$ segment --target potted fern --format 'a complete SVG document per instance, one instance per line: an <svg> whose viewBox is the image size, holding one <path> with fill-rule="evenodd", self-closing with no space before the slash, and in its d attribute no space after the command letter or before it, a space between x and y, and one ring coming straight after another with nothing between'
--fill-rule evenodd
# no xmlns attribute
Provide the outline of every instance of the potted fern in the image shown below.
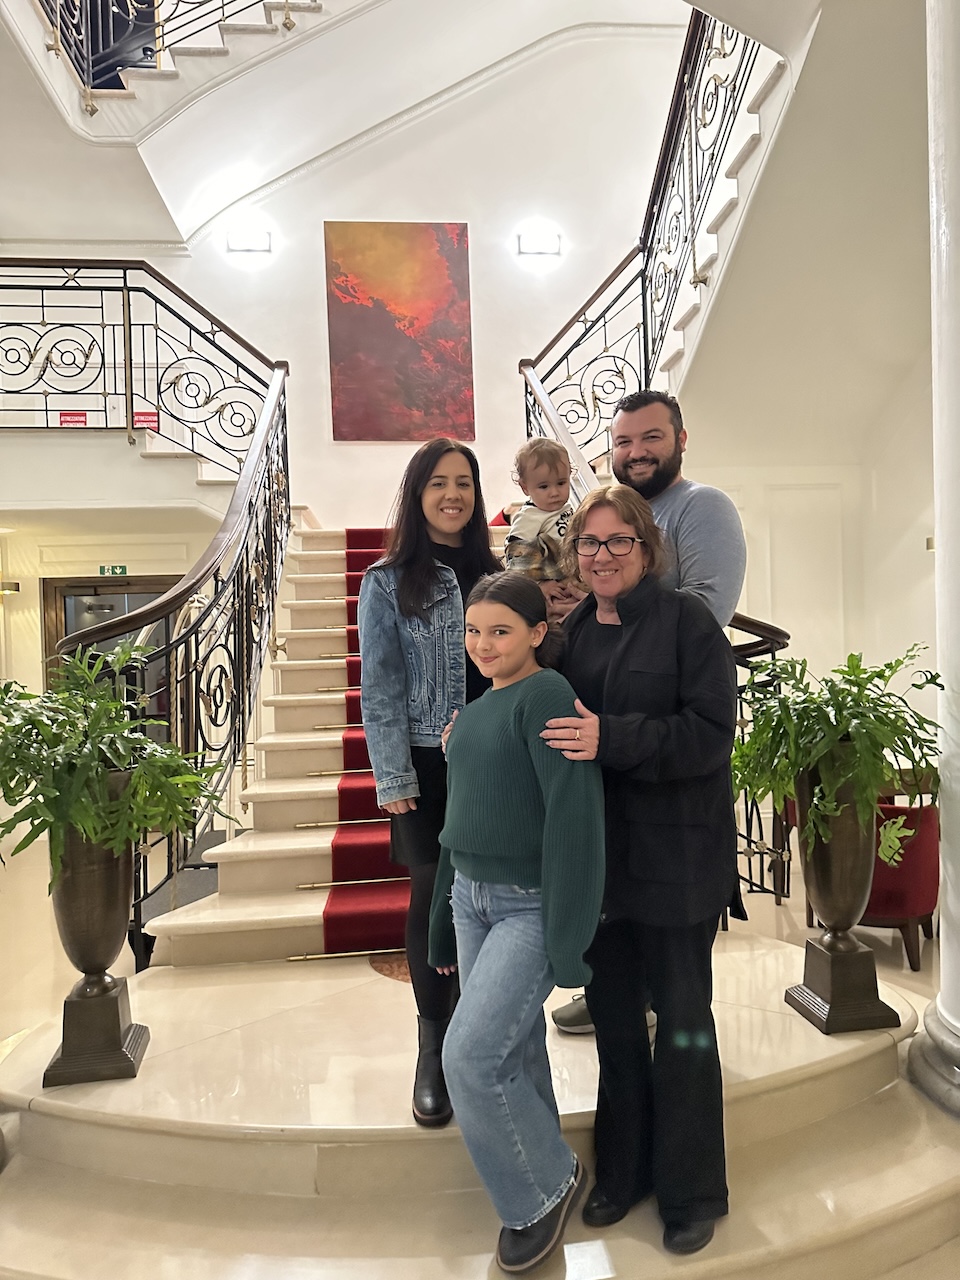
<svg viewBox="0 0 960 1280"><path fill-rule="evenodd" d="M914 645L901 657L870 667L856 653L821 679L811 675L805 660L794 658L755 664L743 694L751 718L742 740L736 744L733 760L735 784L757 804L771 797L775 812L783 812L789 800L796 802L804 881L808 898L825 927L820 940L807 942L804 983L787 991L786 1000L824 1032L898 1024L897 1013L878 999L873 951L859 943L849 931L860 920L869 899L875 855L894 866L900 860L902 843L911 836L902 816L883 822L879 800L892 793L905 793L912 799L937 792L937 725L889 686L901 672L912 673L911 689L942 688L938 673L917 669L922 646Z"/></svg>
<svg viewBox="0 0 960 1280"><path fill-rule="evenodd" d="M84 975L65 1001L63 1045L44 1075L44 1085L136 1075L149 1037L147 1028L131 1022L125 979L108 974L126 938L132 901L134 848L144 832L189 832L200 802L217 803L209 771L186 757L174 744L154 741L149 728L163 722L140 718L134 683L149 651L126 642L108 655L85 651L64 657L46 692L34 695L15 682L0 682L0 797L11 812L0 818L0 837L21 834L11 853L19 854L45 834L48 838L53 906L61 941L72 964Z"/></svg>

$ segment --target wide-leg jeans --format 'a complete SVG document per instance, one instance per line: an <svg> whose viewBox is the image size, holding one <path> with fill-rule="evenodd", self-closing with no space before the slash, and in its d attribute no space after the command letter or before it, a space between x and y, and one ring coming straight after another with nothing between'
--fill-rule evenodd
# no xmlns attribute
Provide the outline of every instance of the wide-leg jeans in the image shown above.
<svg viewBox="0 0 960 1280"><path fill-rule="evenodd" d="M443 1042L443 1067L448 1090L469 1154L504 1226L515 1229L531 1225L555 1207L572 1186L576 1156L562 1136L547 1054L543 1003L556 983L544 946L540 891L472 881L457 872L452 894L461 996Z"/></svg>

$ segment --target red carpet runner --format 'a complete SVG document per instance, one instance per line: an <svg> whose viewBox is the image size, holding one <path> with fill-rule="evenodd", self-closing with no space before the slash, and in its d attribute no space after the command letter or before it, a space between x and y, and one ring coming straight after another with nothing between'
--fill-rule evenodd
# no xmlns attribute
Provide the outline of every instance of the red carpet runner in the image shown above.
<svg viewBox="0 0 960 1280"><path fill-rule="evenodd" d="M403 948L405 919L409 900L409 882L402 869L389 861L389 824L377 806L374 783L361 722L359 693L360 673L359 645L356 623L357 595L364 570L382 555L384 529L352 529L346 531L347 589L347 661L346 728L343 733L344 774L338 786L340 823L332 842L332 886L324 910L324 944L326 953Z"/></svg>

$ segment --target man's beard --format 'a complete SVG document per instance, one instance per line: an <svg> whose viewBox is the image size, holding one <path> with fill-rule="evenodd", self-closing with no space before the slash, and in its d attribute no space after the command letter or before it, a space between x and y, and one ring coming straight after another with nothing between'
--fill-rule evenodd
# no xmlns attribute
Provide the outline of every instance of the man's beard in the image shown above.
<svg viewBox="0 0 960 1280"><path fill-rule="evenodd" d="M645 479L634 479L630 477L629 465L620 468L614 467L614 474L618 481L630 487L642 497L649 500L664 492L673 482L680 473L682 462L682 449L678 439L674 451L671 456L658 463Z"/></svg>

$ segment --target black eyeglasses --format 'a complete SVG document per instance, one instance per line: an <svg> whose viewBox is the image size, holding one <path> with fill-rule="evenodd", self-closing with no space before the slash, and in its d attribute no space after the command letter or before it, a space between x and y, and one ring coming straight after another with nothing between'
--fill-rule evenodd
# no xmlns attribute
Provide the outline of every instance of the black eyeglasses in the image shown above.
<svg viewBox="0 0 960 1280"><path fill-rule="evenodd" d="M578 554L586 556L595 556L599 551L601 547L605 547L612 556L621 557L629 555L633 548L634 544L642 544L644 540L638 537L619 535L603 540L590 536L580 536L573 539L573 544Z"/></svg>

